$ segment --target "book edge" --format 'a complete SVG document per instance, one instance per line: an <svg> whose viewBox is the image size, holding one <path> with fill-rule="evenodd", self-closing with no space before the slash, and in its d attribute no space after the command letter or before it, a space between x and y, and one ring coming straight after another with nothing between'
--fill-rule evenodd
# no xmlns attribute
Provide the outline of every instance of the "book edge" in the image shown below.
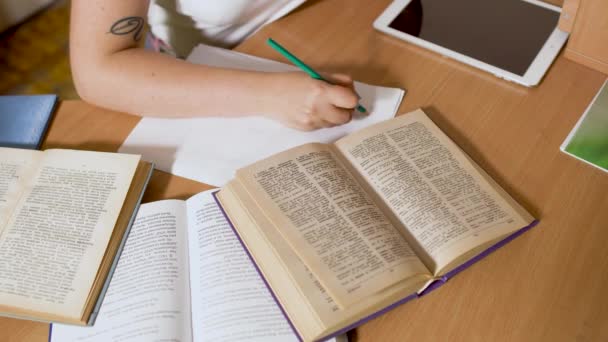
<svg viewBox="0 0 608 342"><path fill-rule="evenodd" d="M472 258L451 270L440 278L443 283L470 266L484 258L505 245L516 238L537 225L540 221L538 219L534 219L531 223L524 227L512 233L503 239L497 242ZM434 287L428 291L424 291L420 294L423 295L431 291L437 287ZM430 285L429 288L433 286L433 284Z"/></svg>
<svg viewBox="0 0 608 342"><path fill-rule="evenodd" d="M320 342L344 333L365 323L413 299L421 297L440 287L444 284L451 278L485 257L535 226L539 223L539 220L534 220L528 225L518 230L504 238L480 253L452 270L442 277L436 280L429 285L420 293L414 293L403 298L348 326L320 339Z"/></svg>
<svg viewBox="0 0 608 342"><path fill-rule="evenodd" d="M560 151L565 154L571 157L584 163L600 170L604 172L608 172L608 169L603 168L603 167L593 163L579 156L567 151L565 148L560 147Z"/></svg>
<svg viewBox="0 0 608 342"><path fill-rule="evenodd" d="M259 268L252 255L234 226L221 204L217 196L220 190L218 190L211 193L222 214L227 221L231 228L233 232L236 236L240 244L243 248L256 270L259 275L267 288L273 299L277 304L283 315L286 319L290 327L297 337L299 341L303 341L303 339L293 324L282 305L271 288L263 274Z"/></svg>
<svg viewBox="0 0 608 342"><path fill-rule="evenodd" d="M256 263L255 260L228 216L221 204L217 196L220 190L217 190L211 193L215 201L240 243L261 278L278 307L297 337L299 341L303 341L302 337L287 314L283 306L276 296L274 292ZM325 341L345 333L350 330L363 324L368 321L373 319L393 309L398 306L418 297L419 297L416 292L415 292L369 315L364 317L357 321L349 325L330 334L320 338L316 341Z"/></svg>
<svg viewBox="0 0 608 342"><path fill-rule="evenodd" d="M415 299L419 297L416 292L411 294L371 314L337 331L330 334L319 339L318 342L325 341L347 332L357 327L362 325L367 322L376 318L409 301Z"/></svg>
<svg viewBox="0 0 608 342"><path fill-rule="evenodd" d="M580 126L587 116L587 115L599 96L602 92L607 86L608 82L608 77L604 82L591 101L587 106L585 110L577 121L573 128L571 129L566 138L562 143L560 147L562 151L566 152L566 148L578 130Z"/></svg>
<svg viewBox="0 0 608 342"><path fill-rule="evenodd" d="M465 269L484 258L493 252L537 225L540 221L536 218L528 225L514 232L491 246L467 261L453 269L440 278L433 282L425 289L420 293L415 292L375 312L345 327L319 339L316 341L324 341L342 334L384 314L389 311L413 299L424 296L443 285L451 278ZM221 204L217 196L220 190L217 190L212 193L214 199L235 234L264 283L268 289L273 299L277 304L292 329L300 341L304 341L292 322L259 268L249 250L244 243Z"/></svg>
<svg viewBox="0 0 608 342"><path fill-rule="evenodd" d="M37 144L35 148L36 150L40 150L45 139L52 120L53 120L55 111L57 107L58 103L58 96L54 94L50 95L44 95L47 96L52 97L52 100L49 99L49 105L47 109L47 115L45 124L42 128Z"/></svg>
<svg viewBox="0 0 608 342"><path fill-rule="evenodd" d="M138 199L136 207L130 219L122 239L107 276L104 285L101 290L96 303L89 317L86 326L93 326L97 318L106 293L123 250L127 239L140 207L142 199L154 170L154 164L150 163L151 166ZM53 322L49 322L48 342L52 342L52 338Z"/></svg>
<svg viewBox="0 0 608 342"><path fill-rule="evenodd" d="M130 218L126 229L121 239L121 243L118 247L105 281L97 299L96 303L91 312L86 325L89 326L93 326L97 318L104 298L121 255L125 244L140 207L143 196L146 190L154 170L154 163L150 163L150 168L144 182L135 207Z"/></svg>

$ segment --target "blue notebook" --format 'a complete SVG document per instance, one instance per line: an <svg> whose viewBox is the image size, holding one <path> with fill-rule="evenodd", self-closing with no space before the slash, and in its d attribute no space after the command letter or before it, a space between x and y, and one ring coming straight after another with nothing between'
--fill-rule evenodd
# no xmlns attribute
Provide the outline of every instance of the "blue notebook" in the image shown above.
<svg viewBox="0 0 608 342"><path fill-rule="evenodd" d="M0 96L0 147L24 148L29 149L39 149L48 127L57 102L57 95L35 95L33 96Z"/></svg>

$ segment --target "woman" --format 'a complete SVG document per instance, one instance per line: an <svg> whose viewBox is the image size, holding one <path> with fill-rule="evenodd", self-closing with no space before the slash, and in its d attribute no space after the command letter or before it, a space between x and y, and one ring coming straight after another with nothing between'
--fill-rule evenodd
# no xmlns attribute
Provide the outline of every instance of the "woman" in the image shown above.
<svg viewBox="0 0 608 342"><path fill-rule="evenodd" d="M86 101L111 109L147 116L170 117L235 116L260 113L287 126L303 130L311 130L343 124L350 121L352 112L358 101L350 77L342 75L332 75L332 80L336 85L313 79L301 72L281 73L265 73L216 68L192 64L169 55L143 48L148 18L156 41L162 41L179 55L184 56L198 43L209 43L226 47L233 46L265 24L299 5L304 0L152 0L72 0L70 36L70 56L74 81L79 94Z"/></svg>

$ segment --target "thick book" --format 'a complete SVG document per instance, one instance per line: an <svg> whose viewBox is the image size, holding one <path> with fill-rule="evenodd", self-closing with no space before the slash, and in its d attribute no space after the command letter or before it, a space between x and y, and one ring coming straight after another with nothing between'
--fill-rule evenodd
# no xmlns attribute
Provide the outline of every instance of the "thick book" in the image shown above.
<svg viewBox="0 0 608 342"><path fill-rule="evenodd" d="M57 95L38 95L26 96L19 95L15 96L0 96L0 147L5 147L35 149L39 149L47 130L53 114L57 101Z"/></svg>
<svg viewBox="0 0 608 342"><path fill-rule="evenodd" d="M608 79L600 89L593 100L563 143L560 148L561 151L571 156L608 173Z"/></svg>
<svg viewBox="0 0 608 342"><path fill-rule="evenodd" d="M217 193L217 200L269 288L299 336L304 341L322 340L352 328L402 303L431 291L468 266L536 224L536 220L514 200L431 121L421 109L349 134L332 144L305 144L270 157L237 171L235 178Z"/></svg>
<svg viewBox="0 0 608 342"><path fill-rule="evenodd" d="M222 341L274 342L297 341L297 337L248 257L212 195L212 189L198 194L186 200L166 200L142 204L117 266L95 325L91 327L81 327L53 323L50 333L49 342L109 342L171 341L188 342Z"/></svg>
<svg viewBox="0 0 608 342"><path fill-rule="evenodd" d="M153 169L152 165L140 160L140 156L112 153L54 149L43 151L7 148L0 148L0 315L49 322L61 322L79 325L93 324L115 265Z"/></svg>

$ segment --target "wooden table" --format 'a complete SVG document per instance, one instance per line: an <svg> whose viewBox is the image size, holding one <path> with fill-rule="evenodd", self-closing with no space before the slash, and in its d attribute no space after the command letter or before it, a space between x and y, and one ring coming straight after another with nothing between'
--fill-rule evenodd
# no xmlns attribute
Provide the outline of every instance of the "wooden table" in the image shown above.
<svg viewBox="0 0 608 342"><path fill-rule="evenodd" d="M560 152L559 146L600 87L606 76L570 61L560 56L538 88L527 89L371 30L371 23L390 1L338 0L310 1L290 16L269 26L238 47L239 51L277 59L277 53L265 46L265 38L271 36L294 51L313 66L322 69L349 73L364 82L401 87L409 90L399 110L405 112L420 107L459 145L541 221L540 225L451 280L447 285L420 300L410 302L366 324L350 334L352 341L608 341L608 175ZM115 151L138 121L137 117L103 110L78 102L62 102L44 146ZM151 201L166 198L186 198L209 187L202 184L156 171L143 201ZM46 324L1 318L0 323L0 341L46 341L48 329Z"/></svg>

